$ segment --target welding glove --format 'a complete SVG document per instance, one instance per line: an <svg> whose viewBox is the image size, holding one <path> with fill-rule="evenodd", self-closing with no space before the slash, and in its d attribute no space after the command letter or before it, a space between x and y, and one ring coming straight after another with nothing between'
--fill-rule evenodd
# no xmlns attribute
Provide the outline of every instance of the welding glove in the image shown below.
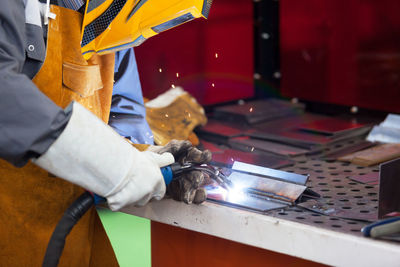
<svg viewBox="0 0 400 267"><path fill-rule="evenodd" d="M188 204L194 203L199 204L205 201L207 196L206 190L200 186L204 183L204 173L200 171L192 171L183 175L182 179L173 180L167 188L167 194L177 201L182 201ZM173 140L164 146L151 146L148 150L162 154L169 152L174 156L176 162L183 164L186 162L193 162L203 164L211 161L212 155L209 150L202 151L194 147L189 141L177 140Z"/></svg>
<svg viewBox="0 0 400 267"><path fill-rule="evenodd" d="M38 158L31 160L37 165L57 176L106 198L111 210L116 211L127 205L133 204L139 206L143 205L153 198L159 200L165 195L166 187L160 168L173 163L175 158L169 153L158 154L150 151L140 152L108 126L78 103L74 102L67 108L72 108L72 115L66 127L62 133L46 152Z"/></svg>

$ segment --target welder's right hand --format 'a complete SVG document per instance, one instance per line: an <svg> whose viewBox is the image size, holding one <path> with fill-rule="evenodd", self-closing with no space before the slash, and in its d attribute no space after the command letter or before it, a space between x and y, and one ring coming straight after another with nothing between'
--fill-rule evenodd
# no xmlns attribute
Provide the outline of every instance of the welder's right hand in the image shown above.
<svg viewBox="0 0 400 267"><path fill-rule="evenodd" d="M188 204L194 203L199 204L205 201L207 197L206 191L202 186L206 175L200 171L190 171L192 172L185 173L181 179L174 180L168 185L167 194L177 201L182 201ZM188 140L173 140L164 146L152 146L147 149L161 154L168 152L174 156L176 162L183 164L187 162L192 162L201 164L210 162L212 157L212 153L208 150L202 151L193 146Z"/></svg>
<svg viewBox="0 0 400 267"><path fill-rule="evenodd" d="M39 166L57 176L80 186L100 196L107 198L107 202L111 210L118 210L127 205L143 205L153 198L159 200L164 196L166 189L164 180L160 168L171 164L175 161L173 155L169 153L160 154L148 151L141 152L136 149L112 129L78 103L74 103L68 108L72 108L72 114L70 120L62 133L43 155L32 161Z"/></svg>

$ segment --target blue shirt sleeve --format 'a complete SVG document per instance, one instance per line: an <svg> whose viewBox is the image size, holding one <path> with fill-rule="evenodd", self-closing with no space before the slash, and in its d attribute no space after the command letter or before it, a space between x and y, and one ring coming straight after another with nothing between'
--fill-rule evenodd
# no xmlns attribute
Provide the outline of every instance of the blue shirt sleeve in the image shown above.
<svg viewBox="0 0 400 267"><path fill-rule="evenodd" d="M109 124L112 127L122 136L129 139L134 143L147 144L153 144L154 142L151 130L146 120L146 110L144 106L142 91L136 62L133 48L132 48L116 52L115 67L115 73L114 78L115 82L113 92L111 110Z"/></svg>

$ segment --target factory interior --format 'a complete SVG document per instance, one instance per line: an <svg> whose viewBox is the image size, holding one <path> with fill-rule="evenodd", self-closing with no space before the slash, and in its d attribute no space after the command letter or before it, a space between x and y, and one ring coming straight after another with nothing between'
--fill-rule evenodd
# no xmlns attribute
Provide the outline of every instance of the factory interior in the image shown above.
<svg viewBox="0 0 400 267"><path fill-rule="evenodd" d="M17 24L18 14L12 0L7 0L6 9L15 14L15 19L0 11L0 19L7 42L0 41L0 119L0 202L5 211L0 216L0 266L179 266L199 267L212 266L242 267L283 266L400 266L400 80L400 2L393 0L172 0L88 0L85 6L84 0L25 0L25 25L33 20L28 11L34 3L48 9L42 13L45 47L18 32L11 39L12 23ZM20 39L28 44L23 50L24 58L35 59L40 48L44 58L36 75L27 74L28 59L23 67L11 67L19 57L10 47L17 45ZM83 2L74 10L68 9L67 1ZM28 94L28 87L40 91L40 97ZM25 98L11 97L10 91L17 92Z"/></svg>

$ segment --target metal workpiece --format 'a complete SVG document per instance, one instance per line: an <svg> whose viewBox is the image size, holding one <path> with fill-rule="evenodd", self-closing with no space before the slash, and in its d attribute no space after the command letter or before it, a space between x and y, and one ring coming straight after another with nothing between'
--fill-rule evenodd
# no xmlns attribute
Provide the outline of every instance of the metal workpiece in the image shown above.
<svg viewBox="0 0 400 267"><path fill-rule="evenodd" d="M298 184L305 185L308 179L309 175L307 174L302 175L294 173L291 173L279 170L272 169L245 163L241 162L235 162L232 167L232 170L250 173L252 173L263 176L275 179Z"/></svg>
<svg viewBox="0 0 400 267"><path fill-rule="evenodd" d="M276 200L279 201L287 202L287 204L295 202L305 190L307 186L266 178L250 174L237 172L234 172L228 176L234 186L238 186L245 189L249 194L256 195L260 197L264 196L272 201Z"/></svg>
<svg viewBox="0 0 400 267"><path fill-rule="evenodd" d="M307 180L307 176L266 168L236 161L230 169L223 168L221 173L228 173L221 178L225 178L225 183L217 182L222 185L229 181L229 186L222 188L214 184L207 184L205 187L208 193L207 199L223 205L246 209L262 213L273 209L284 208L290 205L294 205L299 198L303 195L307 188L305 184Z"/></svg>

